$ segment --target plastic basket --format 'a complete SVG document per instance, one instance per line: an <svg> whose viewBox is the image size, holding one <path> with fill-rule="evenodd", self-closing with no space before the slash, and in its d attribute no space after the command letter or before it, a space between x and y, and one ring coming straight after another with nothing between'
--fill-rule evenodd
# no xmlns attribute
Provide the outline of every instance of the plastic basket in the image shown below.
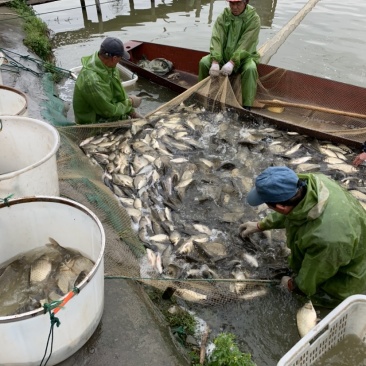
<svg viewBox="0 0 366 366"><path fill-rule="evenodd" d="M343 339L345 335L353 334L359 337L366 344L366 295L353 295L345 300L332 311L322 320L288 352L278 362L277 366L306 366L311 365L330 349Z"/></svg>

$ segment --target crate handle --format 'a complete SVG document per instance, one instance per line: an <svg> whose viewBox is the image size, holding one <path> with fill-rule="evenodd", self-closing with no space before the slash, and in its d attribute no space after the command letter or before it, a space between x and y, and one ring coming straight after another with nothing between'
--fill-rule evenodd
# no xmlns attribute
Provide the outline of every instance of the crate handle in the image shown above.
<svg viewBox="0 0 366 366"><path fill-rule="evenodd" d="M318 333L314 335L309 341L310 345L314 343L318 338L328 331L329 331L329 324L326 324L321 330L317 332Z"/></svg>

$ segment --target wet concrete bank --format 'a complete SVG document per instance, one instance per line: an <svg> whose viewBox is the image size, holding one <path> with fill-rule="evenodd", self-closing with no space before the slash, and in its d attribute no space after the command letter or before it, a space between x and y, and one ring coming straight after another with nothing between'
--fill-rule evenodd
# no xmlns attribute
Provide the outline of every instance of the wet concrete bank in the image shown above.
<svg viewBox="0 0 366 366"><path fill-rule="evenodd" d="M183 366L189 364L178 347L174 342L168 327L160 313L148 297L140 284L133 281L117 279L107 279L105 283L105 304L102 319L96 331L83 347L71 357L59 364L65 366L97 365L156 366ZM28 117L47 121L44 104L48 101L49 90L45 92L42 81L42 77L29 70L11 71L2 71L3 84L21 91L26 94L28 101ZM28 55L33 58L37 58L23 44L24 35L21 22L12 10L4 6L0 6L0 47L21 55ZM23 59L22 63L30 69L37 71L32 62ZM62 326L62 310L58 314ZM57 338L57 326L54 330L54 337ZM45 321L49 321L49 317L45 314ZM46 346L48 333L44 337Z"/></svg>

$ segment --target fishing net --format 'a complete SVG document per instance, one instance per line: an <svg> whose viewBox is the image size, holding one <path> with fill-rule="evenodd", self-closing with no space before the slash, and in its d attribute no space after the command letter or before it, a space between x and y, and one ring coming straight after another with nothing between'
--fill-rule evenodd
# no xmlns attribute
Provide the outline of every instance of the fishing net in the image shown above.
<svg viewBox="0 0 366 366"><path fill-rule="evenodd" d="M277 284L282 275L287 274L285 236L281 230L259 233L243 240L239 236L239 223L256 220L268 213L265 207L252 208L246 204L244 198L253 185L253 177L270 165L288 165L298 172L309 171L322 171L345 184L357 184L358 172L346 163L336 166L326 161L326 151L336 147L338 155L348 160L355 153L344 145L321 144L316 138L279 130L257 115L244 113L240 105L240 78L219 77L205 79L142 119L92 125L59 127L61 139L58 161L61 194L90 208L100 218L106 233L105 276L133 279L154 287L163 292L163 297L170 298L173 294L186 300L207 304L221 304L266 295L269 286ZM279 84L292 85L285 71L278 69L259 81L257 98L262 104L279 97ZM307 129L333 131L335 125L324 122L323 116L330 113L296 106L296 115L303 113ZM339 118L353 124L365 121L342 114ZM298 95L295 87L291 93L293 100L286 102L295 103ZM349 130L350 126L338 124L337 129ZM276 113L263 107L264 114ZM303 119L299 116L293 126ZM338 117L332 113L332 121ZM330 104L328 108L340 106Z"/></svg>
<svg viewBox="0 0 366 366"><path fill-rule="evenodd" d="M286 128L293 129L318 137L338 142L345 142L351 145L358 146L366 140L366 105L362 100L364 94L359 87L317 78L303 74L294 74L284 69L278 68L267 69L264 65L266 74L259 77L256 99L257 112L267 118L276 120Z"/></svg>

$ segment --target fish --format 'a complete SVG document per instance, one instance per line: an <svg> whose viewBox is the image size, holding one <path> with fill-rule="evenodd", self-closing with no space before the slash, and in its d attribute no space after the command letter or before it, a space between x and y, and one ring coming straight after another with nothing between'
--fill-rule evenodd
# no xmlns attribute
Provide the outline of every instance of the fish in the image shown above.
<svg viewBox="0 0 366 366"><path fill-rule="evenodd" d="M289 164L296 165L305 163L313 158L311 157L313 156L303 156L303 157L292 159L290 160Z"/></svg>
<svg viewBox="0 0 366 366"><path fill-rule="evenodd" d="M75 282L76 282L78 276L79 275L72 271L72 269L68 266L68 262L64 263L61 263L57 269L56 283L57 283L58 288L64 295L68 293L73 287Z"/></svg>
<svg viewBox="0 0 366 366"><path fill-rule="evenodd" d="M298 151L302 145L302 143L298 143L300 144L297 144L290 149L285 152L284 155L287 156L291 155Z"/></svg>
<svg viewBox="0 0 366 366"><path fill-rule="evenodd" d="M248 278L247 277L243 270L242 270L240 266L236 266L231 273L236 280L240 280L244 282L237 282L230 283L230 291L237 294L241 294L246 288L247 284L244 281Z"/></svg>
<svg viewBox="0 0 366 366"><path fill-rule="evenodd" d="M192 302L199 302L203 301L207 299L207 295L206 294L202 294L192 290L183 288L177 288L175 292L175 294L184 299L185 300Z"/></svg>
<svg viewBox="0 0 366 366"><path fill-rule="evenodd" d="M363 193L356 189L354 189L347 191L350 193L356 198L361 201L366 202L366 194Z"/></svg>
<svg viewBox="0 0 366 366"><path fill-rule="evenodd" d="M344 164L330 164L328 165L328 169L333 170L339 170L343 172L348 174L349 173L356 173L358 169L353 166L352 165L343 163Z"/></svg>
<svg viewBox="0 0 366 366"><path fill-rule="evenodd" d="M254 128L248 127L227 111L218 113L209 111L195 104L189 105L183 102L172 110L159 110L131 129L116 130L83 143L83 148L90 158L98 161L105 173L105 183L113 192L132 220L131 226L146 248L146 255L140 263L140 272L152 277L184 278L184 276L200 278L223 278L232 277L232 283L225 288L237 298L249 299L261 295L251 290L245 281L253 272L256 278L270 278L277 275L276 271L289 254L283 251L283 238L273 230L261 233L243 241L233 231L237 223L254 215L264 215L269 211L267 206L253 208L246 206L244 198L253 187L255 174L270 162L275 166L292 164L295 172L320 171L325 173L328 165L346 164L343 159L346 155L346 149L335 149L296 133L296 137L260 123ZM189 286L184 297L197 301L202 301L200 291ZM344 178L341 165L330 171L333 178ZM347 189L357 189L354 183ZM356 175L352 170L347 176ZM108 157L108 165L102 165Z"/></svg>
<svg viewBox="0 0 366 366"><path fill-rule="evenodd" d="M249 290L244 293L240 295L239 294L239 299L249 301L247 300L252 300L259 297L262 297L268 294L268 288L263 287L255 290Z"/></svg>
<svg viewBox="0 0 366 366"><path fill-rule="evenodd" d="M211 236L209 235L212 235L212 230L208 227L206 225L198 224L193 224L193 227L198 231L201 233Z"/></svg>
<svg viewBox="0 0 366 366"><path fill-rule="evenodd" d="M50 258L45 255L45 254L40 257L31 265L30 272L30 283L32 284L46 280L50 274L52 269L52 264Z"/></svg>
<svg viewBox="0 0 366 366"><path fill-rule="evenodd" d="M70 248L66 248L62 246L54 239L50 237L49 240L50 242L45 245L56 250L61 254L62 258L60 263L57 268L55 276L58 288L65 294L69 292L73 288L74 284L81 272L85 271L87 274L91 271L94 265L94 262L88 258L84 257L79 251Z"/></svg>
<svg viewBox="0 0 366 366"><path fill-rule="evenodd" d="M296 317L297 326L299 334L301 338L305 336L310 330L314 328L317 323L317 315L315 310L311 301L307 301L297 312Z"/></svg>
<svg viewBox="0 0 366 366"><path fill-rule="evenodd" d="M243 253L243 258L249 265L253 267L258 268L259 264L258 265L258 261L256 257L248 253Z"/></svg>

